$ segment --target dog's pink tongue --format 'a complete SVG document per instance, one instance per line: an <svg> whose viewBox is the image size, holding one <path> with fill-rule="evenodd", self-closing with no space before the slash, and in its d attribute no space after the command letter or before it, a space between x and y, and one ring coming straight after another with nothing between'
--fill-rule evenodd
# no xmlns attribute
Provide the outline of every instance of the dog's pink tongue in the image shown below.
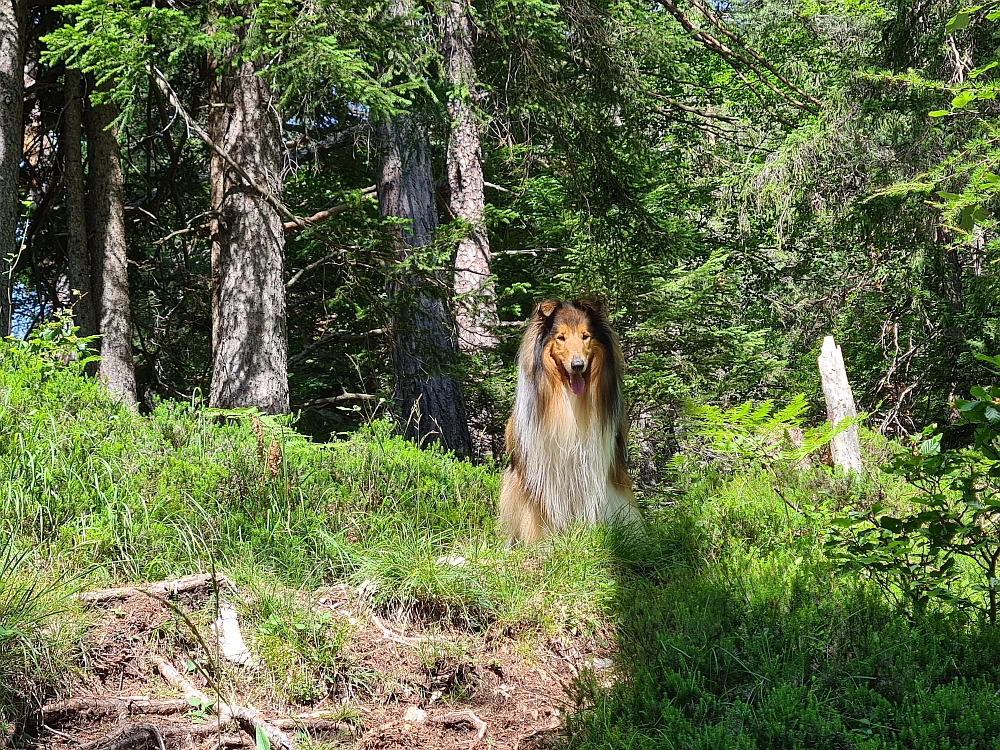
<svg viewBox="0 0 1000 750"><path fill-rule="evenodd" d="M570 379L570 385L572 392L576 395L580 395L583 391L585 387L585 380L582 374L578 373L572 373Z"/></svg>

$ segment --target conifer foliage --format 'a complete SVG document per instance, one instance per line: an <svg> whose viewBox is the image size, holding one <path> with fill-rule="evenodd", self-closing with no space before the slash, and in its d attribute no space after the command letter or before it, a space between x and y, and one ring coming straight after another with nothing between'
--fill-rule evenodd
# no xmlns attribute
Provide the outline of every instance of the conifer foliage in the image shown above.
<svg viewBox="0 0 1000 750"><path fill-rule="evenodd" d="M803 0L718 6L690 0L657 4L535 0L405 3L365 0L148 3L143 0L85 0L60 6L28 0L0 5L0 194L0 326L20 336L69 306L84 334L100 333L101 374L108 387L145 409L161 397L206 397L214 407L303 412L303 428L324 435L359 423L384 397L402 431L468 453L471 415L480 452L496 446L510 398L517 325L538 297L598 294L606 299L630 361L628 388L646 466L669 454L680 404L818 394L812 365L821 336L834 333L846 351L860 406L888 434L912 431L948 416L947 403L987 376L975 355L997 350L993 143L993 6L956 11L949 4L863 2L821 8Z"/></svg>

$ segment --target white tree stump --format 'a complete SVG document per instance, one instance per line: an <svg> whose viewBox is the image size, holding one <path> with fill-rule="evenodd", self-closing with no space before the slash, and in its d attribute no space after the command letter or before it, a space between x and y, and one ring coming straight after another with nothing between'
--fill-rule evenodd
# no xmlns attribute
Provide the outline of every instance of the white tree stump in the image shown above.
<svg viewBox="0 0 1000 750"><path fill-rule="evenodd" d="M855 417L857 413L852 391L848 380L841 349L832 336L825 336L818 362L830 425L836 425L847 417ZM845 472L861 473L861 453L857 426L853 425L831 439L831 454L834 464L843 468Z"/></svg>

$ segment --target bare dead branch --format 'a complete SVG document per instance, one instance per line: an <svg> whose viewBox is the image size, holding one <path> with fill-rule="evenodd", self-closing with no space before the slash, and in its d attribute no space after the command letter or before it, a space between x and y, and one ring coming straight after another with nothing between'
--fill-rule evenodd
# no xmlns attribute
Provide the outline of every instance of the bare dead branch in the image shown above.
<svg viewBox="0 0 1000 750"><path fill-rule="evenodd" d="M756 61L775 76L779 81L818 108L822 108L822 102L806 92L782 75L775 67L752 48L744 43L741 39L727 29L721 20L707 7L698 0L688 0L696 8L723 34L731 40L735 42Z"/></svg>
<svg viewBox="0 0 1000 750"><path fill-rule="evenodd" d="M204 129L189 115L170 85L163 73L153 65L150 71L156 85L171 104L184 119L188 127L192 131L216 154L232 169L256 192L275 208L278 213L295 225L302 227L307 226L302 218L297 216L292 212L265 186L260 185L221 148L215 143Z"/></svg>
<svg viewBox="0 0 1000 750"><path fill-rule="evenodd" d="M140 593L159 597L163 597L204 588L213 582L218 585L224 585L232 588L233 584L224 576L209 574L194 574L177 579L156 582L144 585L107 589L76 594L76 598L87 603L98 603L106 601L124 599L135 594Z"/></svg>
<svg viewBox="0 0 1000 750"><path fill-rule="evenodd" d="M502 192L510 194L515 194L515 192L507 188L484 180L483 185L486 187Z"/></svg>
<svg viewBox="0 0 1000 750"><path fill-rule="evenodd" d="M40 717L44 723L55 723L66 717L79 714L94 716L102 716L127 714L166 715L181 713L190 709L192 705L183 699L173 699L151 700L145 697L109 698L79 697L46 704L41 708Z"/></svg>
<svg viewBox="0 0 1000 750"><path fill-rule="evenodd" d="M740 64L750 70L761 83L775 94L797 107L810 112L814 112L823 105L819 100L805 93L777 71L774 67L730 32L722 27L720 20L718 27L728 37L738 42L741 49L746 50L753 61L728 46L702 28L697 27L671 0L664 0L664 7L696 41L717 54L738 73ZM780 90L771 83L760 67L764 67L784 85L802 96L809 102L808 104ZM704 14L710 12L697 6ZM706 15L710 23L716 24Z"/></svg>
<svg viewBox="0 0 1000 750"><path fill-rule="evenodd" d="M194 737L221 734L222 726L217 719L203 724L160 726L148 723L132 724L124 726L97 740L80 745L78 750L121 750L149 743L151 739L156 741L159 750L164 750L164 738L170 738L187 736Z"/></svg>
<svg viewBox="0 0 1000 750"><path fill-rule="evenodd" d="M290 367L309 356L312 352L321 347L333 343L347 343L351 342L364 341L373 336L385 336L390 330L386 328L378 328L363 333L341 332L337 332L325 335L305 347L299 352L289 358L286 366Z"/></svg>
<svg viewBox="0 0 1000 750"><path fill-rule="evenodd" d="M316 732L334 732L354 734L356 728L350 723L315 717L284 717L269 720L273 725L281 729L289 730L304 729Z"/></svg>
<svg viewBox="0 0 1000 750"><path fill-rule="evenodd" d="M484 739L487 729L487 723L481 719L472 710L464 710L449 713L444 715L432 717L428 717L428 721L448 725L452 725L462 723L467 723L474 727L477 731L476 737L468 746L470 750L478 745Z"/></svg>
<svg viewBox="0 0 1000 750"><path fill-rule="evenodd" d="M354 401L373 401L379 397L371 394L345 392L340 395L315 399L304 402L300 404L300 408L314 408L332 404Z"/></svg>
<svg viewBox="0 0 1000 750"><path fill-rule="evenodd" d="M271 723L255 708L231 704L221 699L213 706L218 717L220 727L226 726L234 719L240 724L242 729L253 737L258 729L268 737L272 747L278 750L296 750L296 742L279 728ZM186 698L197 701L204 705L213 704L212 700L189 681L167 660L157 656L154 660L161 675L171 685L183 693Z"/></svg>
<svg viewBox="0 0 1000 750"><path fill-rule="evenodd" d="M205 223L199 225L186 227L182 229L176 230L165 236L157 240L153 241L152 245L163 245L175 237L202 231L211 227L211 223Z"/></svg>
<svg viewBox="0 0 1000 750"><path fill-rule="evenodd" d="M285 222L283 226L285 231L295 231L306 228L348 211L356 207L356 204L350 203L344 203L318 212L308 217L294 217L294 220ZM361 194L362 199L369 199L377 197L377 190L375 185L362 189Z"/></svg>

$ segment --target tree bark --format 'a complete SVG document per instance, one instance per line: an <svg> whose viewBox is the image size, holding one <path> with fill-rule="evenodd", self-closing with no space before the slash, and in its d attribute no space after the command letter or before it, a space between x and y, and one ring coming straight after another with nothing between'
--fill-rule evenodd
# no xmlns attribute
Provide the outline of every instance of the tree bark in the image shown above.
<svg viewBox="0 0 1000 750"><path fill-rule="evenodd" d="M287 372L286 307L283 273L284 233L282 218L274 206L249 184L215 152L211 160L212 254L213 363L210 405L217 408L256 407L267 414L287 413L290 409ZM213 105L209 119L209 136L258 185L266 187L275 198L281 195L281 175L284 153L279 116L270 103L274 98L267 82L257 74L257 65L247 60L235 68L220 72L214 85Z"/></svg>
<svg viewBox="0 0 1000 750"><path fill-rule="evenodd" d="M472 351L494 347L497 341L494 331L497 321L495 289L491 274L489 241L483 222L485 201L480 136L478 124L470 103L475 91L476 80L473 53L473 29L470 0L447 0L445 13L441 20L441 51L446 79L450 92L448 102L451 130L446 156L446 168L448 183L448 206L453 215L469 225L469 234L459 242L456 249L454 283L456 299L456 327L459 345L463 350Z"/></svg>
<svg viewBox="0 0 1000 750"><path fill-rule="evenodd" d="M82 133L82 120L81 75L78 70L67 68L65 75L65 102L59 146L62 151L63 175L66 194L68 232L67 246L68 274L74 308L74 318L81 336L90 336L98 334L91 278L91 262L87 242L87 229L84 178L81 143Z"/></svg>
<svg viewBox="0 0 1000 750"><path fill-rule="evenodd" d="M118 115L118 108L110 102L91 107L87 116L88 166L87 180L89 215L89 242L95 293L95 307L101 339L98 375L110 392L131 406L137 405L137 396L132 347L132 335L124 216L123 185L117 127L110 126Z"/></svg>
<svg viewBox="0 0 1000 750"><path fill-rule="evenodd" d="M844 418L857 416L853 394L848 380L841 349L832 336L826 336L824 340L818 362L830 425L838 425ZM831 453L834 464L843 468L846 472L861 473L861 453L857 426L853 425L849 428L841 432L831 440Z"/></svg>
<svg viewBox="0 0 1000 750"><path fill-rule="evenodd" d="M394 397L397 414L405 424L404 435L420 442L435 440L459 454L471 454L471 443L462 391L450 371L455 362L457 347L451 332L448 308L440 291L448 287L444 275L439 272L427 279L404 268L416 252L432 243L437 227L436 204L427 133L413 114L403 114L382 121L377 128L380 163L378 186L380 216L409 220L409 227L397 231L396 246L397 269L389 275L388 292L393 311L392 336L392 355L396 380Z"/></svg>
<svg viewBox="0 0 1000 750"><path fill-rule="evenodd" d="M19 190L19 167L22 157L24 141L23 131L24 58L27 4L22 0L0 0L0 337L10 335L12 309L11 290L11 262L18 253L17 225L20 213Z"/></svg>

